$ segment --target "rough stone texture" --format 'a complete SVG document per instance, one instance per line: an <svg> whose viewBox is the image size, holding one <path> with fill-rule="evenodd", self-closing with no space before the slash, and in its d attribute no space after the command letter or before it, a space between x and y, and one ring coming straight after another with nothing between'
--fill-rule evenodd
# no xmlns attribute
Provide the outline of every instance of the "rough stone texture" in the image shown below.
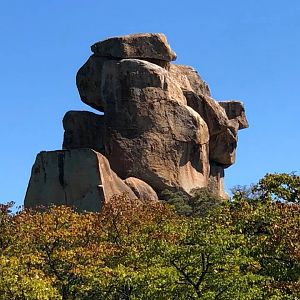
<svg viewBox="0 0 300 300"><path fill-rule="evenodd" d="M202 80L197 71L193 68L189 66L181 65L170 64L169 70L170 74L178 83L183 91L192 91L197 94L201 95L201 94L209 96L211 96L209 88L205 81Z"/></svg>
<svg viewBox="0 0 300 300"><path fill-rule="evenodd" d="M65 114L63 120L64 134L63 149L91 148L92 149L103 154L105 153L105 144L104 140L105 134L105 120L103 115L98 115L94 113L85 111L70 111Z"/></svg>
<svg viewBox="0 0 300 300"><path fill-rule="evenodd" d="M237 121L239 125L239 129L249 128L248 127L248 122L246 118L244 106L242 102L238 101L230 100L232 101L223 101L218 103L224 108L227 115L228 119L232 120L232 119Z"/></svg>
<svg viewBox="0 0 300 300"><path fill-rule="evenodd" d="M112 100L115 92L121 89L132 89L137 88L141 89L160 88L168 93L169 98L176 100L191 107L204 119L208 126L210 138L209 145L209 157L211 161L215 162L227 167L233 164L235 160L235 151L237 143L237 130L249 127L248 126L243 106L239 101L232 101L218 102L211 98L208 86L200 77L196 71L191 67L171 64L168 71L154 64L141 60L102 60L98 65L98 69L93 67L97 65L97 57L92 56L89 60L79 71L77 77L77 82L80 95L91 95L89 98L92 103L91 106L105 112L109 117L109 119L115 120L110 114L115 114L114 110L119 110L122 108L116 106L116 100ZM108 85L108 76L111 80L116 80L118 72L127 74L119 84L117 89L112 82ZM147 90L147 99L155 99L161 95L151 95ZM118 118L119 127L123 127L123 122L126 117ZM85 96L82 101L89 104ZM133 119L135 113L129 112ZM125 104L122 109L128 110ZM90 73L81 69L89 69ZM126 99L131 99L129 94ZM136 124L137 129L141 124ZM96 85L99 89L95 90Z"/></svg>
<svg viewBox="0 0 300 300"><path fill-rule="evenodd" d="M158 197L156 193L150 185L139 179L134 177L129 177L124 181L131 189L134 192L138 199L142 200L143 201L158 201Z"/></svg>
<svg viewBox="0 0 300 300"><path fill-rule="evenodd" d="M103 99L107 104L105 114L107 118L107 150L105 154L111 163L112 168L122 179L131 176L140 178L152 186L155 190L159 192L166 188L179 187L188 192L192 187L206 185L209 168L207 150L209 138L207 126L202 117L186 104L186 100L179 86L169 75L167 71L152 63L134 59L129 59L118 62L110 62L105 64L102 71L103 84L105 88L103 92Z"/></svg>
<svg viewBox="0 0 300 300"><path fill-rule="evenodd" d="M169 64L166 69L148 60L155 57L144 53L162 51L159 47L155 51L150 46L148 50L143 49L144 55L135 55L136 51L140 51L139 44L144 43L145 38L137 35L120 38L113 38L96 44L91 48L95 54L88 61L79 71L77 75L77 84L80 94L90 95L89 100L83 97L85 103L92 102L91 106L104 112L106 121L105 146L105 154L113 168L122 179L131 176L140 178L152 186L158 194L165 188L178 188L187 192L196 187L208 186L210 182L218 182L214 186L222 195L224 170L235 162L237 139L237 131L248 126L243 106L239 101L232 101L218 102L212 98L208 85L202 80L196 70L188 66ZM125 48L129 49L126 55L114 54ZM116 45L119 50L113 50ZM218 172L214 171L218 165Z"/></svg>
<svg viewBox="0 0 300 300"><path fill-rule="evenodd" d="M104 106L101 93L102 88L101 86L102 82L101 78L102 76L102 72L103 64L109 59L104 57L98 57L92 54L89 58L85 64L81 67L77 73L76 78L76 82L80 96L81 100L88 105L99 111L104 112Z"/></svg>
<svg viewBox="0 0 300 300"><path fill-rule="evenodd" d="M135 200L136 196L132 191L110 168L108 160L102 155L90 149L75 149L73 150L62 150L45 152L45 151L39 153L33 166L31 176L24 203L26 207L34 207L40 205L47 206L51 204L73 206L81 210L94 211L100 211L103 204L111 199L112 195L126 193Z"/></svg>
<svg viewBox="0 0 300 300"><path fill-rule="evenodd" d="M99 210L103 202L108 200L113 193L123 191L125 186L133 195L146 200L151 194L155 199L165 188L184 191L190 193L193 188L209 187L225 198L224 185L224 170L235 162L238 130L248 127L243 104L236 100L216 102L212 97L209 87L192 67L172 64L176 56L168 44L164 35L158 34L137 34L111 38L97 43L92 46L93 53L77 73L76 82L81 100L88 105L105 114L100 116L89 112L79 112L71 111L66 114L63 121L65 131L63 145L64 149L90 148L102 153L107 158L114 173L110 169L108 162L102 155L88 149L52 152L48 152L39 154L32 173L25 204L31 206L36 204L61 203L69 202L82 209ZM61 185L61 164L67 166L63 172L63 178L70 178ZM49 170L43 171L47 164Z"/></svg>
<svg viewBox="0 0 300 300"><path fill-rule="evenodd" d="M211 163L210 166L210 174L208 183L208 187L213 191L225 199L228 198L228 194L224 191L224 168L221 166L216 165L215 163Z"/></svg>
<svg viewBox="0 0 300 300"><path fill-rule="evenodd" d="M110 38L103 41L98 42L91 46L92 52L99 56L113 58L134 58L151 59L165 61L169 62L176 59L176 54L170 47L164 34L156 34L143 33L139 34L135 34Z"/></svg>

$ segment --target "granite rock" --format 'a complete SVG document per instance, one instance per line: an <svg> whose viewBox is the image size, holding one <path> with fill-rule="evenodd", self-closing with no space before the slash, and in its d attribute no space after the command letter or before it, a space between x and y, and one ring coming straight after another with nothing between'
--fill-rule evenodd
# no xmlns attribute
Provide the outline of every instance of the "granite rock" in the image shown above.
<svg viewBox="0 0 300 300"><path fill-rule="evenodd" d="M228 119L237 121L239 125L239 129L244 129L249 127L248 122L246 118L244 106L242 102L234 100L229 100L231 101L222 101L218 103L224 108L224 109L227 115Z"/></svg>
<svg viewBox="0 0 300 300"><path fill-rule="evenodd" d="M158 201L158 197L156 193L150 185L139 179L134 177L129 177L124 181L136 195L138 199L146 202L151 201Z"/></svg>
<svg viewBox="0 0 300 300"><path fill-rule="evenodd" d="M109 39L92 46L93 54L85 66L78 72L77 79L78 88L81 96L85 85L85 95L90 94L89 100L92 107L104 112L106 128L105 137L105 155L109 160L113 169L122 179L131 176L140 178L152 186L158 194L164 188L174 188L188 192L194 188L209 185L211 170L217 167L223 170L235 162L238 130L248 126L243 105L238 101L225 101L219 102L212 98L208 85L192 67L169 63L167 69L148 59L162 59L157 56L151 55L161 49L153 51L154 43L150 42L153 36L134 35ZM139 46L149 43L149 50ZM100 58L102 63L94 61ZM170 57L164 61L171 62ZM87 67L90 72L84 71Z"/></svg>
<svg viewBox="0 0 300 300"><path fill-rule="evenodd" d="M81 100L86 104L105 114L101 115L82 111L68 111L63 120L64 131L63 151L40 152L35 162L25 200L25 207L32 207L40 204L47 205L51 203L73 205L82 210L98 211L115 194L126 192L133 198L145 201L158 199L158 195L165 189L178 190L189 193L196 188L207 187L223 197L227 197L224 189L224 169L235 163L238 130L249 127L247 121L243 104L235 100L217 102L212 96L208 85L192 67L171 63L177 58L163 34L136 34L111 38L94 44L91 48L93 53L79 70L76 77L76 82Z"/></svg>
<svg viewBox="0 0 300 300"><path fill-rule="evenodd" d="M91 46L91 49L94 54L98 56L112 58L117 58L121 59L126 58L135 58L148 60L172 61L176 59L176 55L168 43L165 35L160 33L142 33L138 34L134 34L128 35L109 38L105 40L98 42Z"/></svg>
<svg viewBox="0 0 300 300"><path fill-rule="evenodd" d="M63 149L90 148L100 153L105 154L105 119L103 115L98 115L94 113L86 111L68 111L65 115L63 119L64 135L63 145Z"/></svg>
<svg viewBox="0 0 300 300"><path fill-rule="evenodd" d="M89 149L74 149L70 150L44 151L39 153L33 166L24 204L28 208L33 208L37 206L48 206L52 204L73 206L81 211L90 211L99 212L104 204L109 201L115 195L119 195L126 193L131 199L137 199L132 190L111 170L108 160L101 154Z"/></svg>

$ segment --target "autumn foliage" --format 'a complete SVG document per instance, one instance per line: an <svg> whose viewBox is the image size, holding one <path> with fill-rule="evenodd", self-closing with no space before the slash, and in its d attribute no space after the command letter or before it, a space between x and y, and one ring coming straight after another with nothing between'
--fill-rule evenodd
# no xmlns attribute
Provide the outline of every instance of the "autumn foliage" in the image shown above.
<svg viewBox="0 0 300 300"><path fill-rule="evenodd" d="M267 186L256 185L251 195L237 190L230 201L208 203L207 193L198 194L187 202L191 207L176 213L176 206L163 202L154 202L144 203L129 199L125 195L113 198L100 213L79 213L71 208L62 206L58 207L41 208L37 210L22 210L14 215L10 211L12 204L0 205L0 300L55 299L229 299L286 299L295 300L300 298L300 206L296 203L292 203L285 198L277 199L262 198L266 193ZM196 207L201 207L202 214ZM289 189L287 185L280 186Z"/></svg>

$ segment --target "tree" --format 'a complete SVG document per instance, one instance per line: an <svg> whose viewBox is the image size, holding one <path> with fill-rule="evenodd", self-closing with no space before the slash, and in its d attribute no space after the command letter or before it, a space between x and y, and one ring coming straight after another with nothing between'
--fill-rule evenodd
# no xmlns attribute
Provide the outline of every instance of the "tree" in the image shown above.
<svg viewBox="0 0 300 300"><path fill-rule="evenodd" d="M191 190L191 195L181 191L176 191L164 190L162 194L165 199L167 203L173 206L177 214L190 217L202 217L208 214L220 205L225 199L224 199L208 188L199 188Z"/></svg>
<svg viewBox="0 0 300 300"><path fill-rule="evenodd" d="M205 190L200 190L190 197L180 193L171 193L167 193L170 201L146 203L130 199L126 195L115 197L105 204L101 213L79 213L71 208L62 206L58 207L41 208L37 210L23 210L16 214L11 213L11 203L0 206L0 300L28 300L127 299L204 299L208 300L247 299L294 300L300 297L300 205L289 201L274 201L269 198L263 199L267 186L264 191L241 193L237 192L230 201L225 201ZM258 187L262 187L261 180ZM272 184L272 191L276 190Z"/></svg>
<svg viewBox="0 0 300 300"><path fill-rule="evenodd" d="M230 204L232 218L238 232L241 232L247 239L248 243L246 248L249 249L249 255L259 262L259 272L257 273L267 277L266 284L262 287L265 292L267 299L297 299L300 295L300 205L298 204L299 178L293 174L268 174L258 182L258 184L251 188L251 193L247 193L248 197L243 197L239 191L235 193Z"/></svg>
<svg viewBox="0 0 300 300"><path fill-rule="evenodd" d="M283 201L287 202L300 203L300 177L294 173L289 174L285 173L266 174L263 178L259 180L258 184L254 186L254 191L261 193L261 198L265 200L269 199Z"/></svg>

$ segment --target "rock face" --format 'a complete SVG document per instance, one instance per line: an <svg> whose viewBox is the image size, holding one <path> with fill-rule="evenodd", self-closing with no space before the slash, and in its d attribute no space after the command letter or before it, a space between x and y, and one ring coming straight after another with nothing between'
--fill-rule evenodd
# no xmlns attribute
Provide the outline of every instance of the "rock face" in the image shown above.
<svg viewBox="0 0 300 300"><path fill-rule="evenodd" d="M166 70L152 63L134 59L127 59L116 62L110 62L104 65L102 76L104 83L103 99L106 105L105 117L107 129L106 150L105 154L111 163L112 168L122 179L131 176L139 178L150 184L153 188L159 192L166 188L181 186L188 191L192 186L205 184L205 176L209 171L207 167L209 157L205 157L207 144L209 140L208 130L205 122L195 111L186 105L186 100L178 84L174 83Z"/></svg>
<svg viewBox="0 0 300 300"><path fill-rule="evenodd" d="M248 126L242 103L238 101L230 101L218 102L212 98L208 86L192 67L170 64L166 68L148 59L163 59L169 62L176 57L165 53L172 53L168 46L156 47L152 35L134 35L109 39L95 44L92 48L93 54L78 72L77 77L77 85L82 101L104 113L105 124L106 128L104 142L104 154L109 160L113 169L122 179L131 176L139 178L150 184L159 194L165 188L181 189L187 192L196 187L202 187L211 185L222 195L224 194L223 185L224 169L231 165L235 162L235 151L237 144L237 131ZM156 54L159 48L162 55ZM165 38L163 45L167 45Z"/></svg>
<svg viewBox="0 0 300 300"><path fill-rule="evenodd" d="M30 180L25 199L25 207L34 207L37 205L42 205L47 206L51 204L73 206L83 210L99 212L103 204L116 194L127 193L130 198L137 198L133 192L110 168L108 160L102 155L90 149L75 149L73 150L44 151L39 153L33 166Z"/></svg>
<svg viewBox="0 0 300 300"><path fill-rule="evenodd" d="M80 95L83 102L100 111L105 111L105 105L102 98L103 84L101 71L105 63L111 60L118 61L121 59L132 58L141 59L145 61L149 61L163 67L169 66L169 62L176 59L176 55L167 42L166 37L162 34L135 34L125 36L110 38L94 44L91 48L94 53L79 71L77 74L76 80Z"/></svg>
<svg viewBox="0 0 300 300"><path fill-rule="evenodd" d="M140 34L135 34L110 38L92 45L91 49L93 53L98 56L104 57L121 59L126 58L136 58L148 60L158 60L167 62L172 61L176 59L176 55L167 42L165 35L161 34L156 34L142 33Z"/></svg>
<svg viewBox="0 0 300 300"><path fill-rule="evenodd" d="M88 105L105 114L99 115L90 112L78 111L67 112L63 120L64 132L63 149L72 149L89 148L99 152L89 152L104 160L104 156L108 159L112 172L115 181L123 184L141 200L158 200L157 195L165 189L181 190L190 193L193 188L210 187L220 195L225 197L224 186L224 170L235 162L238 130L248 127L243 104L236 100L218 102L212 98L209 87L192 67L172 64L177 57L168 44L165 36L161 34L137 34L111 38L94 44L91 48L93 53L77 73L76 82L81 100ZM36 202L43 189L30 187L37 175L33 172L25 202L29 206ZM95 174L103 173L95 163L89 166ZM64 191L77 182L74 176L68 185L59 189ZM111 193L107 193L98 202L108 201ZM71 194L75 200L81 198L81 192ZM43 174L38 182L42 182ZM49 184L43 183L50 189ZM40 159L38 155L37 164Z"/></svg>
<svg viewBox="0 0 300 300"><path fill-rule="evenodd" d="M105 127L105 123L104 116L98 115L91 112L83 111L70 111L65 114L63 121L63 125L65 132L64 131L63 149L91 148L101 153L105 153L104 147Z"/></svg>
<svg viewBox="0 0 300 300"><path fill-rule="evenodd" d="M130 177L124 181L126 185L128 185L133 192L134 192L138 199L142 200L143 201L158 201L158 197L156 193L151 186L146 183L138 178Z"/></svg>
<svg viewBox="0 0 300 300"><path fill-rule="evenodd" d="M249 128L248 127L248 123L245 114L245 112L243 104L241 102L232 100L233 101L223 101L218 103L224 108L227 115L228 119L232 120L232 119L237 121L239 125L239 129Z"/></svg>

